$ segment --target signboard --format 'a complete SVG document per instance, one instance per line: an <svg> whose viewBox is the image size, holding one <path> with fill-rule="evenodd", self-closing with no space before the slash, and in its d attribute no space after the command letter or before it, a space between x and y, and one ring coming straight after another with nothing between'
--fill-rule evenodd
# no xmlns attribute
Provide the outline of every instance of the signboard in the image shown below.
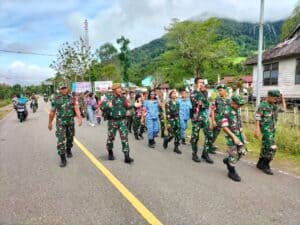
<svg viewBox="0 0 300 225"><path fill-rule="evenodd" d="M90 82L73 82L72 85L72 91L74 92L81 93L87 91L92 91L91 84Z"/></svg>
<svg viewBox="0 0 300 225"><path fill-rule="evenodd" d="M97 81L95 82L94 83L95 91L102 92L108 91L112 90L112 83L113 85L112 81Z"/></svg>

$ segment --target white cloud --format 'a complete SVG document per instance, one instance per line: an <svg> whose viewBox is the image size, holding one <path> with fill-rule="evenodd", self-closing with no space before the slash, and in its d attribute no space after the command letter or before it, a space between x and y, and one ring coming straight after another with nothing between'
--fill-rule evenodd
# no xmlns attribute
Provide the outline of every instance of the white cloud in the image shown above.
<svg viewBox="0 0 300 225"><path fill-rule="evenodd" d="M114 43L117 38L124 35L130 39L133 47L136 47L161 36L164 34L164 27L168 26L172 18L178 18L182 20L189 19L201 15L210 15L236 19L236 20L245 21L257 22L259 17L259 10L260 0L255 0L251 1L245 0L214 0L210 1L202 0L134 0L120 0L114 2L111 6L99 11L97 15L89 19L89 31L90 43L96 47L108 41ZM287 1L283 4L281 0L270 0L265 2L265 20L272 21L282 19L289 16L298 0L291 0ZM83 34L83 22L86 16L81 12L74 12L69 17L66 22L72 33L77 37Z"/></svg>
<svg viewBox="0 0 300 225"><path fill-rule="evenodd" d="M54 73L55 72L51 69L46 67L42 67L32 64L25 64L24 62L20 61L14 61L14 62L10 64L7 68L1 68L0 71L0 82L3 81L1 82L12 84L16 84L16 83L24 85L37 84L39 84L46 79L50 77L53 77Z"/></svg>

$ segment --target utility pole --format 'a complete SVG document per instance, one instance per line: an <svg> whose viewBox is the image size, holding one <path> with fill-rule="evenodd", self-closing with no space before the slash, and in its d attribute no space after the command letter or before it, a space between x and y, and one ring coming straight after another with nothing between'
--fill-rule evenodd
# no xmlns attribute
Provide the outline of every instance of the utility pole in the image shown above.
<svg viewBox="0 0 300 225"><path fill-rule="evenodd" d="M260 103L260 87L262 84L263 70L263 66L262 61L263 61L262 57L263 37L264 17L264 0L261 0L260 7L260 13L259 32L259 38L258 57L258 68L257 72L256 89L256 107L257 109Z"/></svg>

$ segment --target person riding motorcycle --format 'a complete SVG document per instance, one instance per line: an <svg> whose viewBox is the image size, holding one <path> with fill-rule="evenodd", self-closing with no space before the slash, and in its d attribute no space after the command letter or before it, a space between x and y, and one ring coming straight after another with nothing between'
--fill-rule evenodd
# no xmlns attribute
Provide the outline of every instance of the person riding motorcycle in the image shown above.
<svg viewBox="0 0 300 225"><path fill-rule="evenodd" d="M38 100L34 93L33 93L31 97L31 101L30 108L34 109L32 108L35 106L37 110L38 106Z"/></svg>

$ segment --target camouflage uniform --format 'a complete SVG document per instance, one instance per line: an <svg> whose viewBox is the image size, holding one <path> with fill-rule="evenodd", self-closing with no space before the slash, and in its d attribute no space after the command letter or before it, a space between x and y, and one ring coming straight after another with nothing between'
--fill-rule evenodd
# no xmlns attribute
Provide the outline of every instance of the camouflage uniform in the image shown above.
<svg viewBox="0 0 300 225"><path fill-rule="evenodd" d="M112 102L112 108L109 108L108 103L109 102L105 101L101 104L101 110L107 114L108 124L108 137L106 146L108 151L112 151L113 147L113 142L115 139L116 134L117 130L119 131L122 144L122 149L124 153L129 152L128 135L128 130L126 124L126 111L129 107L129 104L127 99L123 96L116 96L112 95L114 96L108 96L107 99Z"/></svg>
<svg viewBox="0 0 300 225"><path fill-rule="evenodd" d="M243 155L245 155L246 151L244 145L244 137L242 131L242 122L239 108L238 110L234 109L231 105L227 105L225 108L223 117L222 122L222 127L228 127L233 134L238 138L243 145L236 145L232 139L228 134L224 135L227 141L228 151L228 157L224 159L226 161L233 165L237 163Z"/></svg>
<svg viewBox="0 0 300 225"><path fill-rule="evenodd" d="M204 134L205 138L205 141L203 151L204 154L207 154L211 148L212 144L212 132L210 128L210 125L208 116L209 102L207 97L204 93L200 91L194 90L190 96L192 104L192 134L191 141L192 149L193 153L197 153L198 149L197 145L199 138L199 132L202 127L203 129Z"/></svg>
<svg viewBox="0 0 300 225"><path fill-rule="evenodd" d="M178 102L174 102L171 100L169 100L166 105L165 110L166 108L166 112L167 120L170 126L168 128L169 133L168 137L166 137L167 140L165 141L170 142L173 138L175 139L174 141L175 147L180 145L180 129L179 110L179 104Z"/></svg>
<svg viewBox="0 0 300 225"><path fill-rule="evenodd" d="M230 100L231 99L225 98L218 96L214 101L212 105L212 109L215 113L215 120L217 125L214 129L213 127L213 132L212 143L214 143L220 132L222 128L222 126L221 124L224 112L225 109L228 104L229 106Z"/></svg>
<svg viewBox="0 0 300 225"><path fill-rule="evenodd" d="M79 106L78 100L75 97L75 99L70 95L63 95L60 94L56 95L51 103L51 106L52 110L56 110L56 135L58 139L57 146L58 154L60 155L64 155L66 151L66 149L70 151L73 146L73 136L75 135L74 120L74 108Z"/></svg>
<svg viewBox="0 0 300 225"><path fill-rule="evenodd" d="M135 107L135 112L133 118L133 126L134 136L135 136L137 140L139 136L140 137L144 137L142 136L143 132L143 125L141 123L142 115L144 110L145 110L142 104L141 106L137 107Z"/></svg>
<svg viewBox="0 0 300 225"><path fill-rule="evenodd" d="M161 137L164 137L165 135L165 123L164 112L164 108L161 106L159 106L159 117L161 132ZM163 98L162 98L158 96L159 99L162 104L163 102Z"/></svg>
<svg viewBox="0 0 300 225"><path fill-rule="evenodd" d="M269 104L268 102L261 102L256 113L256 120L260 121L260 128L262 135L262 146L260 156L260 158L271 160L273 159L276 152L276 145L274 140L275 136L275 127L277 119L278 109L277 105L273 104Z"/></svg>
<svg viewBox="0 0 300 225"><path fill-rule="evenodd" d="M126 114L127 114L126 117L127 123L127 127L129 131L130 133L131 131L131 129L133 125L134 116L135 112L134 106L135 100L135 98L130 98L129 101L129 107Z"/></svg>

